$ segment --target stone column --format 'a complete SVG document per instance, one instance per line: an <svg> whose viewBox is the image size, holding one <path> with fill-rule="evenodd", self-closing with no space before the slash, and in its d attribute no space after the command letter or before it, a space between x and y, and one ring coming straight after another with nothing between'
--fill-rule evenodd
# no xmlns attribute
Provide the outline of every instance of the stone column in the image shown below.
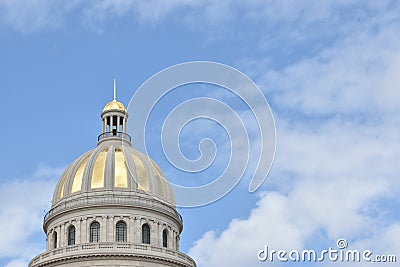
<svg viewBox="0 0 400 267"><path fill-rule="evenodd" d="M58 242L53 242L52 246L53 246L54 249L54 243L58 244L57 245L57 247L58 249L61 245L60 240L61 242L61 225L57 226L56 226L54 230L56 231L57 235L57 239L56 241Z"/></svg>
<svg viewBox="0 0 400 267"><path fill-rule="evenodd" d="M129 216L129 218L125 221L127 221L126 232L126 242L133 242L133 237L134 239L133 232L134 234L133 229L134 228L133 218Z"/></svg>
<svg viewBox="0 0 400 267"><path fill-rule="evenodd" d="M140 218L135 218L135 227L136 225L134 232L135 230L135 243L140 243L142 242L141 237L142 239L141 235L142 236L141 234L142 232Z"/></svg>
<svg viewBox="0 0 400 267"><path fill-rule="evenodd" d="M180 237L178 233L176 231L175 233L175 239L174 237L176 244L176 250L179 251L179 247Z"/></svg>
<svg viewBox="0 0 400 267"><path fill-rule="evenodd" d="M168 233L168 246L170 249L174 249L175 248L174 243L174 230L172 229L167 229L169 230Z"/></svg>
<svg viewBox="0 0 400 267"><path fill-rule="evenodd" d="M88 236L88 232L87 219L85 218L84 217L82 221L81 234L81 243L88 243L89 241Z"/></svg>
<svg viewBox="0 0 400 267"><path fill-rule="evenodd" d="M106 242L107 240L107 224L108 216L102 216L102 220L100 230L100 242Z"/></svg>
<svg viewBox="0 0 400 267"><path fill-rule="evenodd" d="M175 231L173 229L172 232L172 245L173 243L172 249L178 250L177 247L178 249L177 239L177 235Z"/></svg>
<svg viewBox="0 0 400 267"><path fill-rule="evenodd" d="M115 116L117 117L117 132L121 131L120 130L120 117L119 116Z"/></svg>
<svg viewBox="0 0 400 267"><path fill-rule="evenodd" d="M155 245L162 247L162 227L160 227L160 222L157 222L157 231L156 240L157 238Z"/></svg>
<svg viewBox="0 0 400 267"><path fill-rule="evenodd" d="M81 219L78 219L76 223L76 244L80 244L81 242Z"/></svg>
<svg viewBox="0 0 400 267"><path fill-rule="evenodd" d="M49 233L46 233L46 251L50 250L49 249L50 235Z"/></svg>
<svg viewBox="0 0 400 267"><path fill-rule="evenodd" d="M154 246L157 246L157 238L158 234L157 229L157 223L155 222L151 222L150 225L151 225L150 232L150 244Z"/></svg>
<svg viewBox="0 0 400 267"><path fill-rule="evenodd" d="M115 240L114 235L114 222L115 218L114 217L110 217L108 220L107 235L107 241L112 242L116 241Z"/></svg>
<svg viewBox="0 0 400 267"><path fill-rule="evenodd" d="M113 117L111 114L110 119L110 129L111 135L112 137L113 127Z"/></svg>
<svg viewBox="0 0 400 267"><path fill-rule="evenodd" d="M126 133L126 119L124 116L123 121L123 127L122 132L125 133Z"/></svg>
<svg viewBox="0 0 400 267"><path fill-rule="evenodd" d="M61 244L57 247L62 247L66 244L65 241L65 224L63 223L62 222L61 227L59 238L59 244Z"/></svg>
<svg viewBox="0 0 400 267"><path fill-rule="evenodd" d="M127 242L134 242L135 234L134 235L135 228L134 219L131 217L129 217L129 220L127 232Z"/></svg>

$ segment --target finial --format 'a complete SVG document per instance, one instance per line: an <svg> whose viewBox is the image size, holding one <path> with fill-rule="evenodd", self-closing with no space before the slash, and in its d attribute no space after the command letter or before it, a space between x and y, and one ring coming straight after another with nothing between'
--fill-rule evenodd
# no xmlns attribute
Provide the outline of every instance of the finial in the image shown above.
<svg viewBox="0 0 400 267"><path fill-rule="evenodd" d="M116 80L114 77L114 101L116 101Z"/></svg>

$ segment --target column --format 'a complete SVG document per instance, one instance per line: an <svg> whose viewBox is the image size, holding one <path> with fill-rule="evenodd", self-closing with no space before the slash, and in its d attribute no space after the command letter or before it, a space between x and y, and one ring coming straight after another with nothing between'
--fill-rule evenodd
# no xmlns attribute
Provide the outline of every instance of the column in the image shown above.
<svg viewBox="0 0 400 267"><path fill-rule="evenodd" d="M173 244L172 249L178 250L177 247L178 247L177 245L177 241L176 243L177 239L176 236L177 236L175 231L173 229L172 232L172 242Z"/></svg>
<svg viewBox="0 0 400 267"><path fill-rule="evenodd" d="M57 246L55 247L59 248L61 245L60 241L61 239L61 225L57 226L56 226L54 230L57 232L57 241L56 239ZM52 243L52 248L54 248L54 242L52 242L53 244ZM53 237L54 239L54 236Z"/></svg>
<svg viewBox="0 0 400 267"><path fill-rule="evenodd" d="M121 131L120 130L120 118L121 117L117 116L117 132Z"/></svg>
<svg viewBox="0 0 400 267"><path fill-rule="evenodd" d="M168 246L170 249L174 249L175 248L174 243L174 230L172 229L168 229Z"/></svg>
<svg viewBox="0 0 400 267"><path fill-rule="evenodd" d="M151 233L150 240L150 244L154 246L157 246L157 235L158 237L157 228L157 223L153 221L152 223L151 221L151 227L150 231Z"/></svg>
<svg viewBox="0 0 400 267"><path fill-rule="evenodd" d="M50 235L49 250L52 250L54 247L54 232L56 231L57 227L56 225L53 229L53 231L51 231Z"/></svg>
<svg viewBox="0 0 400 267"><path fill-rule="evenodd" d="M76 225L76 244L80 244L81 242L81 219L78 219Z"/></svg>
<svg viewBox="0 0 400 267"><path fill-rule="evenodd" d="M102 221L100 229L100 241L102 242L106 242L107 240L107 222L108 216L103 216L102 219Z"/></svg>
<svg viewBox="0 0 400 267"><path fill-rule="evenodd" d="M126 119L127 118L123 117L123 127L122 132L125 133L126 133Z"/></svg>
<svg viewBox="0 0 400 267"><path fill-rule="evenodd" d="M88 230L87 223L87 219L85 218L84 217L82 221L81 234L81 243L87 243L89 242L88 237L88 233L87 228Z"/></svg>
<svg viewBox="0 0 400 267"><path fill-rule="evenodd" d="M109 242L113 242L115 241L114 234L114 223L115 219L114 217L110 217L108 220L107 231L107 241Z"/></svg>
<svg viewBox="0 0 400 267"><path fill-rule="evenodd" d="M134 219L133 217L129 217L129 221L128 232L129 233L127 237L127 241L130 242L135 242L135 227L136 229Z"/></svg>
<svg viewBox="0 0 400 267"><path fill-rule="evenodd" d="M176 250L179 251L179 247L180 237L178 233L176 231L175 234L175 238L176 246Z"/></svg>
<svg viewBox="0 0 400 267"><path fill-rule="evenodd" d="M63 247L65 244L65 225L63 222L61 225L60 236L59 234L60 238L60 246L58 247Z"/></svg>
<svg viewBox="0 0 400 267"><path fill-rule="evenodd" d="M110 129L111 135L112 137L113 127L113 117L111 114L110 119Z"/></svg>
<svg viewBox="0 0 400 267"><path fill-rule="evenodd" d="M143 241L141 240L142 236L141 234L142 232L140 218L135 218L135 227L136 225L135 230L135 243L140 243Z"/></svg>
<svg viewBox="0 0 400 267"><path fill-rule="evenodd" d="M46 251L50 250L49 249L50 235L49 233L46 233Z"/></svg>
<svg viewBox="0 0 400 267"><path fill-rule="evenodd" d="M162 247L162 230L161 232L162 227L160 227L160 222L157 222L157 232L156 239L157 237L156 244L156 245Z"/></svg>

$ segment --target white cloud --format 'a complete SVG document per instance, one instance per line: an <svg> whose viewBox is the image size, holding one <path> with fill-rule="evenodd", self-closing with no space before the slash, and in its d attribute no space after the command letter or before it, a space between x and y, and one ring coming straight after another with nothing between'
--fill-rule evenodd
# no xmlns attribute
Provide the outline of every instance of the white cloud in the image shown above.
<svg viewBox="0 0 400 267"><path fill-rule="evenodd" d="M238 33L229 30L228 24L233 23L246 24L254 26L263 25L264 31L256 40L261 46L268 47L270 43L283 40L284 38L299 42L321 36L329 35L333 33L342 34L360 27L360 22L379 20L381 14L387 12L390 7L392 16L396 16L399 7L389 1L370 2L358 1L317 1L313 0L303 1L290 0L286 1L268 1L260 0L244 1L219 0L196 1L184 0L158 1L154 0L147 1L121 0L91 0L87 1L77 0L64 1L56 0L0 0L0 8L1 22L21 32L29 32L58 27L67 23L70 16L74 16L74 20L78 19L81 23L101 32L104 21L121 17L131 17L133 21L141 23L159 24L168 19L192 29L205 30L215 38L219 35L227 36ZM353 22L343 26L343 19ZM348 8L352 8L353 17L349 16ZM311 28L314 32L314 36L307 33Z"/></svg>
<svg viewBox="0 0 400 267"><path fill-rule="evenodd" d="M399 88L400 80L395 73L399 73L400 69L399 61L400 55L400 41L395 37L400 28L399 25L391 26L390 25L377 33L370 33L371 29L364 30L355 33L340 40L314 57L302 60L279 71L271 71L261 79L261 83L271 90L272 99L277 107L293 110L305 115L318 116L341 114L379 115L383 112L394 111L399 108L400 98Z"/></svg>
<svg viewBox="0 0 400 267"><path fill-rule="evenodd" d="M14 260L10 262L4 267L25 267L27 266L27 262L23 260Z"/></svg>
<svg viewBox="0 0 400 267"><path fill-rule="evenodd" d="M61 0L37 0L33 1L27 0L0 0L0 22L20 32L32 32L46 28L56 28L64 23L65 15L75 8L82 0L59 1Z"/></svg>
<svg viewBox="0 0 400 267"><path fill-rule="evenodd" d="M242 220L234 219L225 231L218 235L214 232L208 232L199 240L189 252L190 255L196 259L199 266L254 266L257 262L257 251L264 248L267 242L272 247L285 249L300 248L304 239L308 231L300 227L302 225L296 225L290 205L288 197L274 192L263 195L255 209L253 209L248 219Z"/></svg>
<svg viewBox="0 0 400 267"><path fill-rule="evenodd" d="M2 236L0 240L0 258L4 259L11 259L8 266L26 266L32 256L40 252L45 248L44 237L42 230L43 217L45 212L50 208L51 204L50 202L55 184L61 173L61 168L52 168L41 165L29 179L14 179L0 185L0 228L3 229ZM38 242L33 236L39 234L43 234L42 242Z"/></svg>
<svg viewBox="0 0 400 267"><path fill-rule="evenodd" d="M399 194L398 163L400 156L400 137L397 133L400 125L399 108L399 67L400 43L396 37L400 27L393 19L391 10L381 13L366 23L358 30L342 21L343 25L339 30L345 33L313 56L297 61L281 70L269 70L261 67L252 73L268 73L259 80L272 100L277 127L277 148L276 159L267 186L267 190L247 219L234 219L222 233L209 232L196 242L189 252L198 262L199 266L253 266L259 264L256 253L266 244L275 249L286 248L294 249L311 246L317 248L325 245L332 246L339 237L346 237L351 246L388 253L399 253L397 243L399 233L398 216L388 219L386 214L396 212L388 203Z"/></svg>

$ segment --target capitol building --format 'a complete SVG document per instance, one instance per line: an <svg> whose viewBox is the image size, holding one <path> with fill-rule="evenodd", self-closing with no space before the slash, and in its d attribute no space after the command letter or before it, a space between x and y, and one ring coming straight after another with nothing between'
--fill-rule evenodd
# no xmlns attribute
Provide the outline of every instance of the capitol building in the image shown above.
<svg viewBox="0 0 400 267"><path fill-rule="evenodd" d="M195 261L187 255L179 251L180 235L183 229L182 217L176 210L174 194L166 177L157 164L146 155L131 147L131 138L126 132L128 114L123 104L116 100L114 83L114 99L105 106L101 114L102 132L98 137L97 147L85 153L72 162L61 175L55 187L51 208L44 218L43 229L46 235L46 251L33 258L28 267L77 266L138 266L142 267L169 266L196 267Z"/></svg>

